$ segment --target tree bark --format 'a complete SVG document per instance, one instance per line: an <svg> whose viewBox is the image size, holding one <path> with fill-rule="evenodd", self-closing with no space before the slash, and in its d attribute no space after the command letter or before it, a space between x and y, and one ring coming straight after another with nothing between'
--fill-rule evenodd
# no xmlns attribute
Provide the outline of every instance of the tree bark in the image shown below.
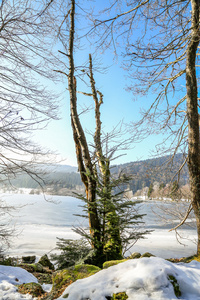
<svg viewBox="0 0 200 300"><path fill-rule="evenodd" d="M188 164L190 183L191 192L192 198L192 206L195 214L197 226L198 243L197 246L197 254L200 255L200 170L199 147L199 128L198 105L197 78L196 77L196 67L195 65L197 48L199 44L200 35L199 28L199 14L200 4L199 0L191 0L192 10L191 38L187 48L186 74L187 101L187 107L188 129Z"/></svg>
<svg viewBox="0 0 200 300"><path fill-rule="evenodd" d="M90 155L86 138L81 124L79 118L77 111L77 98L76 83L76 79L74 75L74 59L73 55L74 49L74 39L75 25L74 21L75 11L75 0L71 0L70 21L69 49L68 55L69 63L68 85L70 96L70 103L71 121L74 141L75 143L77 160L80 174L86 189L86 195L88 203L88 211L90 232L92 239L92 247L99 251L100 239L100 224L97 211L96 202L96 182L94 174L93 167Z"/></svg>
<svg viewBox="0 0 200 300"><path fill-rule="evenodd" d="M103 249L107 260L116 259L122 259L122 241L120 236L119 223L119 217L116 212L115 204L112 199L111 177L110 168L110 160L103 153L101 137L101 126L100 111L100 107L103 102L103 95L100 91L96 90L95 82L93 74L92 61L91 55L89 55L90 82L92 93L93 99L95 103L95 111L96 129L94 137L95 147L95 153L97 158L101 176L102 178L102 184L101 188L102 192L102 201L104 204L104 215L103 220L102 239Z"/></svg>

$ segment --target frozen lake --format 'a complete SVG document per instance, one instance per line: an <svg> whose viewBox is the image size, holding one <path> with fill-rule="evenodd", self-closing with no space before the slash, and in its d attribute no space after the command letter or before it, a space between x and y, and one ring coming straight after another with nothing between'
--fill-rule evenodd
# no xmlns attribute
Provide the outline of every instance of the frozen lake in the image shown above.
<svg viewBox="0 0 200 300"><path fill-rule="evenodd" d="M13 213L11 219L11 223L15 225L18 235L13 241L12 247L8 254L17 256L34 254L38 256L48 253L56 247L56 237L63 238L80 238L73 232L72 227L88 225L86 220L73 214L82 214L82 207L83 203L78 199L72 197L62 196L48 196L46 201L42 195L12 194L4 194L0 198L9 205L22 206L19 210ZM186 239L182 240L183 245L177 242L174 232L169 232L172 222L178 222L175 215L167 226L162 220L166 217L166 209L171 209L175 212L175 203L169 202L162 203L158 201L148 200L137 206L140 214L147 214L143 219L145 222L144 228L151 229L155 231L146 237L148 238L138 241L129 252L139 252L143 253L147 251L164 258L188 256L194 254L196 250L196 246L195 242L196 236L196 229L186 226L180 232ZM161 203L164 210L160 210Z"/></svg>

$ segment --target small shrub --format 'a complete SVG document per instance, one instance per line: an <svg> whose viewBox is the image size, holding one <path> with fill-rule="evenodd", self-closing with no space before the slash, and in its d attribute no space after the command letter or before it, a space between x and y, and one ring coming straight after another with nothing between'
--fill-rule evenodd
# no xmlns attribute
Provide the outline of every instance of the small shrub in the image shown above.
<svg viewBox="0 0 200 300"><path fill-rule="evenodd" d="M59 254L55 254L51 255L51 260L56 262L57 267L58 269L62 269L70 267L75 265L79 263L85 259L91 250L86 241L82 239L78 240L63 239L59 238L58 239L57 245L56 249L60 250L62 252Z"/></svg>
<svg viewBox="0 0 200 300"><path fill-rule="evenodd" d="M0 265L13 266L14 264L13 259L10 257L6 258L1 258L0 261Z"/></svg>

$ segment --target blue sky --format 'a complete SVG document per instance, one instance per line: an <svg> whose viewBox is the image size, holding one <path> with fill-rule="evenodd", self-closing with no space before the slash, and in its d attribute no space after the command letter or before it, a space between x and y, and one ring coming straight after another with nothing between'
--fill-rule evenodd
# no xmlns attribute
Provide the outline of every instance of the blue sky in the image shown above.
<svg viewBox="0 0 200 300"><path fill-rule="evenodd" d="M138 96L136 100L134 99L132 94L126 91L125 88L131 82L126 78L127 74L121 67L121 63L120 58L114 62L112 52L108 50L103 54L99 52L97 56L103 67L109 67L106 73L102 74L94 72L97 88L104 94L104 103L101 107L102 126L104 131L108 132L122 120L126 123L138 121L140 117L140 108L148 108L151 104L155 96L150 94L144 97ZM76 157L70 121L69 100L69 95L66 90L67 84L67 78L64 78L64 82L59 84L56 88L59 91L65 91L62 97L61 106L60 120L56 121L51 121L45 130L39 131L35 136L35 141L39 143L42 146L57 152L59 158L63 160L62 163L72 165L76 165ZM115 163L122 163L139 160L147 159L151 157L151 153L155 150L155 146L160 143L163 137L162 135L154 135L149 137L142 142L133 144L132 149L124 152L125 155L116 160ZM86 41L84 41L83 50L77 50L75 57L75 65L80 65L82 61L87 61L89 52L94 53L94 48ZM91 112L81 118L84 129L86 129L94 132L94 125L95 123L94 114ZM91 98L78 94L78 103L82 106L90 106L93 100ZM82 83L78 82L78 90L84 91L85 87ZM77 26L83 27L85 24L83 19L81 22L76 22Z"/></svg>
<svg viewBox="0 0 200 300"><path fill-rule="evenodd" d="M133 100L133 95L125 90L125 87L128 82L125 77L125 73L121 67L117 64L110 66L106 74L96 74L96 84L99 89L104 95L104 102L101 108L102 127L105 132L109 132L122 120L126 123L139 120L140 116L140 108L149 106L153 96L143 97L139 97L137 101ZM42 146L57 152L59 158L61 158L63 164L76 165L76 157L70 121L69 100L69 95L66 90L62 96L60 120L56 121L51 121L45 130L38 131L34 140ZM151 154L151 151L155 149L155 145L159 143L161 138L160 136L151 136L142 142L133 144L132 149L124 152L124 155L114 162L117 163L123 163L138 160L150 158ZM84 128L93 132L94 132L94 123L95 121L93 111L85 114L81 119ZM78 101L81 106L85 105L89 106L93 104L92 98L78 94ZM67 86L67 80L65 83L57 85L59 90L64 90ZM108 55L107 56L104 63L111 61L112 63L112 57ZM79 89L84 91L84 87L82 84Z"/></svg>

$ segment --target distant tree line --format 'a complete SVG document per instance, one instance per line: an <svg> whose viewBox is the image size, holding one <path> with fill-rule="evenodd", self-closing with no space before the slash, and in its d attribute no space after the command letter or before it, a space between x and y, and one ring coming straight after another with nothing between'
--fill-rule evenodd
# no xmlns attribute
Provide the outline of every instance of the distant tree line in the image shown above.
<svg viewBox="0 0 200 300"><path fill-rule="evenodd" d="M56 190L61 188L74 189L77 187L75 186L81 186L82 184L79 173L71 172L70 173L66 172L54 172L56 173L51 173L47 175L43 175L43 186L44 188L48 186ZM21 174L14 179L11 180L11 185L15 188L26 188L37 189L41 188L40 183L31 178L28 174L24 173L25 174ZM1 187L5 187L3 181L0 185Z"/></svg>
<svg viewBox="0 0 200 300"><path fill-rule="evenodd" d="M168 160L168 156L140 161L132 162L124 164L117 165L111 168L111 172L118 175L120 172L124 172L125 174L133 176L133 179L129 181L129 184L125 183L117 188L115 189L127 190L127 189L133 192L133 194L145 187L150 187L154 182L158 182L164 186L170 182L177 170L179 162L181 159L181 155L177 154L174 159L174 164L167 169L165 164L164 163ZM55 192L61 189L76 189L77 186L83 186L81 179L80 174L76 172L61 171L51 171L43 175L44 187L50 187ZM11 186L18 188L23 188L40 189L40 183L34 180L26 173L22 173L15 178L11 180ZM182 186L188 183L188 175L187 166L185 166L182 171L182 176L179 181L179 186ZM3 187L4 181L0 182L0 187ZM166 168L161 168L164 164ZM177 176L175 176L174 180L177 180Z"/></svg>

